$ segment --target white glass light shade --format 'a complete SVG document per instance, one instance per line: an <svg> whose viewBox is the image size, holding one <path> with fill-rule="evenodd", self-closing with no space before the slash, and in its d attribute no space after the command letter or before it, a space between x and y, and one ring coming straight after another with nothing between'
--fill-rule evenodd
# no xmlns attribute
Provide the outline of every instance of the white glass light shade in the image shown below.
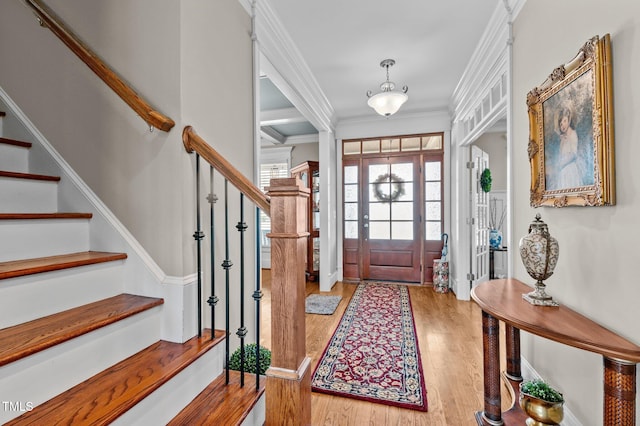
<svg viewBox="0 0 640 426"><path fill-rule="evenodd" d="M368 99L368 105L374 109L379 114L387 117L396 113L399 109L408 99L408 94L396 91L387 91L385 92L381 92L373 96Z"/></svg>

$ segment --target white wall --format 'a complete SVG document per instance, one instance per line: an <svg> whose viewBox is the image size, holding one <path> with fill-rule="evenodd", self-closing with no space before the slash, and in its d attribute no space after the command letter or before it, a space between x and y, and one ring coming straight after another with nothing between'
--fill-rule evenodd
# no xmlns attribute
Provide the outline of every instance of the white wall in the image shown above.
<svg viewBox="0 0 640 426"><path fill-rule="evenodd" d="M254 172L253 154L253 80L250 18L239 2L232 0L218 2L155 0L88 2L81 0L47 0L48 4L80 38L158 110L172 118L177 124L169 133L153 131L50 31L39 26L31 11L17 2L0 2L0 85L56 150L125 226L168 277L166 289L179 304L165 303L185 318L184 329L193 333L188 317L195 299L190 297L196 268L195 229L195 202L194 155L186 153L181 136L185 124L189 124L251 180ZM231 243L235 278L239 270L237 238ZM118 250L100 240L92 237L92 250ZM247 203L246 223L253 229L254 209ZM245 244L253 248L254 233L248 231ZM237 220L238 205L232 206L233 227ZM247 270L251 272L253 250L249 250ZM208 180L208 168L203 166L203 182ZM19 127L10 125L17 137L21 136ZM61 210L71 206L62 202ZM248 303L253 304L249 289Z"/></svg>
<svg viewBox="0 0 640 426"><path fill-rule="evenodd" d="M295 166L307 161L319 161L319 145L316 141L316 143L309 143L294 145L291 154L291 165Z"/></svg>
<svg viewBox="0 0 640 426"><path fill-rule="evenodd" d="M251 20L239 2L233 0L219 1L181 0L180 5L180 83L182 122L186 125L193 125L196 132L243 174L253 181L254 166L253 87L251 32ZM225 272L220 266L226 257L223 233L225 228L224 203L224 178L217 173L214 177L214 192L219 199L215 206L215 233L214 259L216 294L220 299L216 316L217 328L223 328L225 298L224 294ZM240 280L240 234L235 227L240 219L239 193L229 184L228 192L230 253L228 258L233 264L229 271L232 288L230 300L231 312L231 331L239 327L238 307L240 302L238 291ZM192 235L195 229L195 215L189 207L194 203L194 175L195 155L180 155L180 165L185 173L181 204L188 207L182 220L185 267L195 268L194 260L196 247ZM251 296L254 286L255 206L245 197L245 224L249 227L244 234L246 255L245 286L246 325L250 332L249 339L253 339L254 325L254 302ZM203 262L207 262L204 270L209 270L210 249L209 204L203 199L209 191L209 165L201 161L201 172L203 223L205 238L203 242ZM210 274L206 271L204 279L204 298L209 295ZM205 320L209 322L210 312L208 305L203 305ZM233 349L239 341L234 335L230 340Z"/></svg>
<svg viewBox="0 0 640 426"><path fill-rule="evenodd" d="M640 155L640 122L637 118L639 112L640 84L636 77L640 64L640 4L635 0L617 0L610 2L591 0L536 0L527 2L514 23L513 94L513 115L514 171L513 192L514 214L512 247L525 232L536 213L540 213L560 245L559 261L553 276L547 280L547 291L560 302L640 345L640 331L637 314L640 291L637 268L640 231L638 223L640 176L636 162ZM591 36L610 33L612 46L617 196L617 205L612 207L539 208L535 210L529 206L530 175L527 157L528 125L526 94L545 79L554 68L570 60ZM527 335L522 339L523 355L542 376L562 391L572 412L586 425L602 424L602 360L599 356ZM514 260L514 276L529 284L533 283L518 258ZM636 409L636 422L640 421L640 411Z"/></svg>
<svg viewBox="0 0 640 426"><path fill-rule="evenodd" d="M185 153L181 139L183 123L195 124L199 132L215 138L216 148L252 177L253 165L243 153L252 151L252 126L250 20L238 2L214 2L214 6L194 1L153 0L96 2L77 0L52 0L47 3L75 33L156 108L176 121L176 126L168 133L158 131L150 132L147 125L48 30L40 27L31 12L17 2L3 2L0 6L0 84L67 161L135 236L168 275L184 276L195 271L189 238L193 231L193 177L191 156Z"/></svg>
<svg viewBox="0 0 640 426"><path fill-rule="evenodd" d="M0 6L0 84L65 159L142 243L156 261L168 274L183 275L180 229L170 225L180 219L179 195L181 191L181 180L166 170L173 170L180 153L178 23L179 5L169 0L128 2L89 2L73 0L47 2L77 34L142 94L158 109L178 122L178 126L170 133L157 131L150 133L146 124L48 30L39 26L32 13L18 2L3 2ZM148 10L155 11L153 19L148 19Z"/></svg>

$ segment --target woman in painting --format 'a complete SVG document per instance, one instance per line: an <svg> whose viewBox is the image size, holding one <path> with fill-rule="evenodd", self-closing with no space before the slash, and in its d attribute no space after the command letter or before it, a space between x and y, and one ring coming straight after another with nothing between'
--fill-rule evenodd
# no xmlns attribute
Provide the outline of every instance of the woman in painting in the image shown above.
<svg viewBox="0 0 640 426"><path fill-rule="evenodd" d="M580 171L578 165L578 136L574 128L572 109L567 105L562 105L559 111L558 118L558 127L559 145L557 169L558 173L557 187L561 189L574 188L582 185L582 180Z"/></svg>

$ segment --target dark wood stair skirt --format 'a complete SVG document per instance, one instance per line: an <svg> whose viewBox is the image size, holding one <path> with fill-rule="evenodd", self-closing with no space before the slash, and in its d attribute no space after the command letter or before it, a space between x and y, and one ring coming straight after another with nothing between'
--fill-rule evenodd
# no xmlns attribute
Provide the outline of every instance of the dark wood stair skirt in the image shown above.
<svg viewBox="0 0 640 426"><path fill-rule="evenodd" d="M82 252L37 258L4 262L0 262L0 280L22 276L47 272L58 270L71 268L126 259L127 255L124 253L101 252L93 251Z"/></svg>
<svg viewBox="0 0 640 426"><path fill-rule="evenodd" d="M30 411L4 425L38 425L53 424L108 425L171 379L219 343L224 341L224 331L216 330L214 339L212 339L210 330L206 330L201 337L195 337L182 344L163 341L158 342L105 370L63 393L36 407Z"/></svg>

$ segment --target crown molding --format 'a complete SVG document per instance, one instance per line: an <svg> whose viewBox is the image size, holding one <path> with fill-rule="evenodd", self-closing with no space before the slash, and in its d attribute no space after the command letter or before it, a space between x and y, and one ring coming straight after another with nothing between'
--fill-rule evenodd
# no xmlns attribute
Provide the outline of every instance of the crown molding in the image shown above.
<svg viewBox="0 0 640 426"><path fill-rule="evenodd" d="M470 105L470 101L488 90L494 85L496 80L507 67L507 47L511 43L509 31L509 26L521 10L527 0L503 0L502 4L498 3L476 47L458 84L454 90L451 100L452 114L456 117L470 115L474 105Z"/></svg>
<svg viewBox="0 0 640 426"><path fill-rule="evenodd" d="M486 77L490 74L496 74L495 68L497 63L501 64L501 68L507 65L500 58L505 56L509 36L508 29L508 15L503 5L498 3L483 34L466 67L458 84L454 90L451 100L452 112L455 117L469 115L471 108L469 102L477 98L474 94L487 92L494 81Z"/></svg>
<svg viewBox="0 0 640 426"><path fill-rule="evenodd" d="M256 0L255 5L256 38L261 54L260 71L266 73L272 81L304 116L318 129L333 131L334 127L335 114L333 108L322 91L316 79L270 4L267 0Z"/></svg>
<svg viewBox="0 0 640 426"><path fill-rule="evenodd" d="M443 131L448 132L451 128L451 118L448 109L430 109L432 110L410 111L395 114L388 118L377 115L360 116L347 119L343 119L339 121L336 133L336 139L344 139L374 137L385 135L394 135L420 133L438 132Z"/></svg>

